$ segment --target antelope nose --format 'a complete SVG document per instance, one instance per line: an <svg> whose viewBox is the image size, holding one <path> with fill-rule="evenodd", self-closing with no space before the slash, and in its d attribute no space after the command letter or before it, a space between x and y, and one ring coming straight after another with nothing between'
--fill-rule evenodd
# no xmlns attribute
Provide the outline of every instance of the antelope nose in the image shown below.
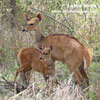
<svg viewBox="0 0 100 100"><path fill-rule="evenodd" d="M40 60L42 60L42 57L40 57Z"/></svg>
<svg viewBox="0 0 100 100"><path fill-rule="evenodd" d="M25 29L24 29L21 31L25 32Z"/></svg>

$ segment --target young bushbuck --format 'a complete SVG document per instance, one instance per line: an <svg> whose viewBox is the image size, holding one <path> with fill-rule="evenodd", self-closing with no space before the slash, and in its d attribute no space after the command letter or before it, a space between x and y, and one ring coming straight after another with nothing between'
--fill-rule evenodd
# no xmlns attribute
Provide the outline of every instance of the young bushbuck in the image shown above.
<svg viewBox="0 0 100 100"><path fill-rule="evenodd" d="M31 31L33 30L35 34L35 40L38 45L38 46L49 47L52 45L53 49L51 54L52 56L52 60L54 61L58 60L59 61L65 62L68 66L68 69L72 72L74 72L74 76L76 80L79 87L81 86L81 83L82 77L86 79L88 87L89 85L89 79L85 71L85 69L88 69L90 65L92 57L91 58L91 53L89 49L77 40L77 39L64 34L58 34L50 35L46 37L41 33L40 26L39 22L40 22L42 18L40 14L41 13L39 13L36 18L30 18L26 13L25 16L27 20L27 24L25 28L24 27L23 32L27 31Z"/></svg>
<svg viewBox="0 0 100 100"><path fill-rule="evenodd" d="M52 52L52 46L51 46L48 48L44 47L46 48L42 48L42 52L40 58L41 60L45 60L47 62L48 66L48 68L52 68L55 67L55 64L53 60L52 59L51 50Z"/></svg>
<svg viewBox="0 0 100 100"><path fill-rule="evenodd" d="M42 60L46 61L47 64L49 69L52 68L50 69L55 68L55 64L53 60L52 59L51 50L52 52L52 46L48 47L50 48L42 48L42 52L40 58ZM52 84L53 82L52 86L54 83L59 84L57 80L57 77L55 76L53 76Z"/></svg>
<svg viewBox="0 0 100 100"><path fill-rule="evenodd" d="M17 56L18 60L18 62L22 65L16 70L15 79L14 77L14 82L16 82L16 79L19 72L23 72L24 78L25 76L25 72L30 71L32 69L35 71L42 73L44 78L47 83L49 79L49 75L53 76L55 73L55 66L52 66L52 68L50 67L48 62L45 61L47 60L40 60L41 52L41 51L33 47L29 47L31 48L24 48L20 49L20 50Z"/></svg>

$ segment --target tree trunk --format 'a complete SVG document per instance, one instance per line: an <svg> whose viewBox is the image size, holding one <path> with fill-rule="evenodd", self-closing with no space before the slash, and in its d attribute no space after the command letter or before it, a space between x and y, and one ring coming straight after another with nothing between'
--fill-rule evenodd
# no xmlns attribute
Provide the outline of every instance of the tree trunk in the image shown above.
<svg viewBox="0 0 100 100"><path fill-rule="evenodd" d="M8 0L9 6L11 9L11 10L10 23L12 28L14 28L16 23L16 0Z"/></svg>

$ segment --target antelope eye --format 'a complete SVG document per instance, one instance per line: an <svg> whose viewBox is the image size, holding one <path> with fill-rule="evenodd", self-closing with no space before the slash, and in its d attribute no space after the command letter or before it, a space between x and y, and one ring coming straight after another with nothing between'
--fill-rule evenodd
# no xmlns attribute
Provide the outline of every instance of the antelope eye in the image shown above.
<svg viewBox="0 0 100 100"><path fill-rule="evenodd" d="M44 55L48 55L48 53L41 53Z"/></svg>
<svg viewBox="0 0 100 100"><path fill-rule="evenodd" d="M28 21L31 19L27 18L27 22Z"/></svg>
<svg viewBox="0 0 100 100"><path fill-rule="evenodd" d="M34 23L31 23L30 26L34 25Z"/></svg>
<svg viewBox="0 0 100 100"><path fill-rule="evenodd" d="M48 53L45 53L43 54L48 55Z"/></svg>

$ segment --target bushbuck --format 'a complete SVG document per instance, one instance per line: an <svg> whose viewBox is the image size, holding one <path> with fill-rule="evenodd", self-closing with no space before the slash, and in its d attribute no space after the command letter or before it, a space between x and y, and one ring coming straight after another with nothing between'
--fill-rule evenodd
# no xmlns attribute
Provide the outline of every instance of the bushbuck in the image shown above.
<svg viewBox="0 0 100 100"><path fill-rule="evenodd" d="M52 60L52 54L51 53L52 53L52 46L49 47L42 48L42 54L40 58L47 61L49 61L49 65L51 66L51 68L53 67L54 61ZM84 75L85 81L87 81L87 78L88 78L87 74L82 66L82 68L80 66L79 69L80 71L83 71L81 73ZM87 85L88 85L88 82L87 82ZM83 68L83 69L82 68Z"/></svg>
<svg viewBox="0 0 100 100"><path fill-rule="evenodd" d="M42 48L42 52L40 58L41 60L45 60L47 63L49 68L53 68L55 65L54 61L53 61L51 56L53 56L51 54L52 46L48 47L50 48Z"/></svg>
<svg viewBox="0 0 100 100"><path fill-rule="evenodd" d="M42 48L42 52L40 58L42 60L46 61L47 64L49 69L52 68L50 69L55 68L55 64L54 61L53 61L51 56L53 56L51 54L52 46L48 47L50 48ZM52 77L54 78L52 81L53 85L54 83L59 84L57 80L57 77L56 76Z"/></svg>
<svg viewBox="0 0 100 100"><path fill-rule="evenodd" d="M35 71L42 73L46 82L48 82L49 78L49 75L54 76L55 72L55 64L52 68L48 68L50 67L48 63L47 64L46 60L40 60L41 52L41 51L33 47L29 47L31 48L23 48L19 50L21 51L19 51L17 56L18 62L22 65L16 70L15 79L14 77L14 82L16 82L16 79L19 72L23 72L24 77L27 78L25 76L25 72L30 71L32 69Z"/></svg>
<svg viewBox="0 0 100 100"><path fill-rule="evenodd" d="M46 47L50 47L52 44L53 49L51 53L52 57L53 62L54 61L58 60L59 61L65 62L67 64L68 68L71 72L74 72L74 76L76 80L79 87L81 86L81 83L82 77L86 79L88 85L89 87L89 79L85 71L86 68L87 70L90 65L92 57L91 54L90 50L76 39L76 38L68 36L69 35L61 34L56 34L50 35L46 37L41 33L40 26L39 22L40 22L42 18L40 13L38 14L37 14L36 18L33 18L29 17L26 13L25 16L27 20L27 24L25 28L24 27L23 32L28 31L34 31L35 36L35 40L39 47L41 46Z"/></svg>

